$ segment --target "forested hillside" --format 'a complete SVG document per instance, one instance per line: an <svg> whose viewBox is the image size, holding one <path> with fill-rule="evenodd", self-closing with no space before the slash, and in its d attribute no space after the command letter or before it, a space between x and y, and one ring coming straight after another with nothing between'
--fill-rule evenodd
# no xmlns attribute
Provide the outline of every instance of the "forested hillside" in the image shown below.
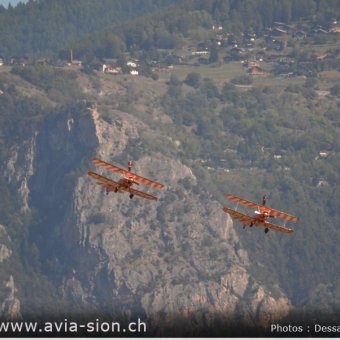
<svg viewBox="0 0 340 340"><path fill-rule="evenodd" d="M70 47L74 44L79 50L78 55L84 57L85 53L94 53L98 57L118 57L120 52L142 49L146 51L156 48L175 48L180 42L182 37L186 37L191 29L199 27L208 27L214 24L222 25L229 32L239 32L250 31L262 36L266 28L276 21L288 23L308 17L318 21L323 21L336 16L339 5L339 1L308 0L300 1L287 0L283 1L259 0L227 0L192 1L158 0L120 1L100 0L95 2L83 0L50 2L41 0L26 3L8 9L0 8L0 54L9 57L15 55L42 56L48 54L55 54L59 51ZM157 10L158 14L151 14L121 25L121 22ZM75 42L86 35L90 35L80 45ZM167 10L160 11L163 7L171 7ZM90 34L95 32L99 32L94 36Z"/></svg>
<svg viewBox="0 0 340 340"><path fill-rule="evenodd" d="M256 1L219 1L183 1L179 5L170 7L169 9L138 18L123 24L113 25L103 32L99 32L94 35L90 35L79 42L67 45L67 49L74 48L82 59L102 58L116 58L121 59L125 52L133 53L142 60L152 60L158 57L162 50L171 50L183 47L183 39L195 40L199 42L204 42L206 47L210 47L213 43L210 36L205 33L206 29L214 25L222 27L224 32L229 32L229 36L235 36L238 41L243 39L244 33L262 36L267 33L266 29L276 22L290 23L305 18L312 18L316 22L323 22L328 23L330 18L336 17L339 1L308 1L303 3L294 1Z"/></svg>
<svg viewBox="0 0 340 340"><path fill-rule="evenodd" d="M34 1L0 12L0 49L5 65L0 66L0 203L1 282L14 282L13 294L21 303L20 315L58 315L65 310L71 316L89 310L104 314L118 306L129 315L137 311L151 318L158 318L171 329L166 317L179 310L196 315L193 324L209 320L206 316L218 307L224 316L228 305L247 324L272 321L275 309L289 320L339 320L340 298L339 206L340 98L339 1L265 1L148 1ZM89 160L93 155L123 166L131 158L150 178L164 182L167 186L155 206L114 194L106 196L85 175L92 165ZM229 193L258 202L265 192L269 195L268 206L300 216L291 236L270 231L266 236L261 228L244 229L236 220L232 226L221 208L234 206L223 197ZM68 58L70 49L82 63L76 65L56 62ZM27 54L31 56L24 62L7 62L12 54ZM0 296L7 302L8 288L0 288ZM187 334L193 334L191 325Z"/></svg>
<svg viewBox="0 0 340 340"><path fill-rule="evenodd" d="M73 1L36 1L32 0L25 4L21 3L14 8L10 5L7 10L0 5L0 54L9 57L13 55L46 56L46 54L52 54L61 49L71 42L74 41L87 34L102 30L108 26L116 22L120 22L157 9L164 7L177 2L176 0L161 0L115 1L106 0L92 1L77 0Z"/></svg>

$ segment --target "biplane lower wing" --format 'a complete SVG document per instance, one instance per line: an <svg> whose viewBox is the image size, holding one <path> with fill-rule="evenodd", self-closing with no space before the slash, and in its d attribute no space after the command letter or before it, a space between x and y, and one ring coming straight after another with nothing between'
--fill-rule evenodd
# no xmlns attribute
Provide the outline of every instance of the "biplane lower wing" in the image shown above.
<svg viewBox="0 0 340 340"><path fill-rule="evenodd" d="M111 187L114 189L119 187L119 184L116 182L112 180L98 174L90 171L86 174L89 176L97 180L97 184L98 184L104 187Z"/></svg>
<svg viewBox="0 0 340 340"><path fill-rule="evenodd" d="M234 218L240 221L244 224L250 224L254 219L251 217L247 215L241 213L232 209L227 208L223 208L223 211L227 213Z"/></svg>
<svg viewBox="0 0 340 340"><path fill-rule="evenodd" d="M293 233L293 230L290 228L285 227L277 225L267 222L265 222L264 225L265 228L267 228L284 233L291 234L289 233Z"/></svg>
<svg viewBox="0 0 340 340"><path fill-rule="evenodd" d="M245 225L247 225L253 222L254 222L254 218L251 217L247 215L241 213L232 209L227 208L223 208L223 211L227 213L232 217L240 221L241 222ZM273 224L266 221L263 224L264 227L267 228L284 233L285 233L289 234L293 232L293 230L289 228Z"/></svg>
<svg viewBox="0 0 340 340"><path fill-rule="evenodd" d="M132 180L152 187L160 189L164 187L164 185L160 183L153 181L126 170L103 161L95 158L92 158L92 163L98 166L100 166L110 171L118 173Z"/></svg>
<svg viewBox="0 0 340 340"><path fill-rule="evenodd" d="M243 204L247 206L255 209L259 209L263 212L267 212L269 215L282 218L288 221L295 222L299 219L295 216L279 211L275 209L269 208L263 205L241 198L238 197L233 195L225 195L225 197L234 202Z"/></svg>
<svg viewBox="0 0 340 340"><path fill-rule="evenodd" d="M147 193L130 188L131 189L122 189L125 191L129 192L134 195L150 200L157 200L158 198L154 196Z"/></svg>
<svg viewBox="0 0 340 340"><path fill-rule="evenodd" d="M118 183L112 180L93 172L89 171L87 174L91 177L97 180L97 184L98 184L106 188L108 187L113 189L113 190L117 188L134 195L150 200L157 200L157 197L154 196L147 193L130 188L123 187Z"/></svg>

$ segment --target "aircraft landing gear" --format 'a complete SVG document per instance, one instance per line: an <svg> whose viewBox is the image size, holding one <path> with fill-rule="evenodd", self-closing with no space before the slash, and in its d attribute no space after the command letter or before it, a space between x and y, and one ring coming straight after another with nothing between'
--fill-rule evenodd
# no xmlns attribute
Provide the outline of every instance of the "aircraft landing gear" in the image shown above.
<svg viewBox="0 0 340 340"><path fill-rule="evenodd" d="M114 190L115 194L116 193L118 192L118 188L116 187Z"/></svg>
<svg viewBox="0 0 340 340"><path fill-rule="evenodd" d="M131 193L129 196L131 200L134 196L132 193Z"/></svg>
<svg viewBox="0 0 340 340"><path fill-rule="evenodd" d="M267 234L269 232L269 228L265 228L265 231L263 231Z"/></svg>
<svg viewBox="0 0 340 340"><path fill-rule="evenodd" d="M254 225L252 221L249 226L252 227L254 227L252 226Z"/></svg>

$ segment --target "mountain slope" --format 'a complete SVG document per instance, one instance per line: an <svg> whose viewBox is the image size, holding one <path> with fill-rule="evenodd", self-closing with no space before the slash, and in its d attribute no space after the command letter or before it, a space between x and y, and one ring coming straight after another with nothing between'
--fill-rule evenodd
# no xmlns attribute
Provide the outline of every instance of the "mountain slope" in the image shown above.
<svg viewBox="0 0 340 340"><path fill-rule="evenodd" d="M88 319L117 317L125 321L140 316L147 321L150 333L161 335L238 335L248 327L254 327L258 335L266 334L269 323L279 320L284 325L300 319L307 323L339 320L339 271L340 255L338 247L339 157L339 81L338 36L336 32L314 35L297 42L290 34L281 39L287 44L283 51L277 51L262 38L256 40L255 51L269 48L261 56L266 74L248 76L239 59L255 57L250 53L231 57L229 45L217 50L217 60L203 64L190 51L204 41L209 47L217 33L211 28L217 18L222 1L184 3L190 14L190 23L185 20L187 14L176 7L120 25L121 31L110 29L80 41L84 54L97 47L117 34L125 56L158 63L156 67L141 65L139 70L148 77L123 74L113 76L86 67L45 65L5 66L0 68L0 223L1 301L2 318L66 318ZM127 195L106 195L86 173L89 169L98 171L89 160L94 156L124 166L129 159L135 160L137 172L166 184L163 191L150 190L160 200L152 203L136 198L130 200ZM261 227L243 230L239 222L234 224L221 210L226 201L223 194L230 193L257 201L264 192L270 193L268 205L301 217L290 236L272 232L265 236ZM248 1L243 9L232 1L223 22L241 35L245 18L254 18L249 10L254 2ZM188 58L170 67L162 67L161 62L172 62L176 52L181 59L183 50ZM295 28L310 27L314 23L307 21L292 24ZM309 15L322 3L310 1ZM319 13L321 18L328 17L326 5ZM287 10L283 4L275 20ZM231 14L235 21L228 21Z"/></svg>
<svg viewBox="0 0 340 340"><path fill-rule="evenodd" d="M321 300L325 303L326 291L332 291L336 300L336 292L330 285L320 289L324 281L337 273L325 270L322 279L306 265L300 266L296 253L298 248L302 263L307 259L305 252L314 249L302 218L292 237L271 232L266 238L261 230L244 231L237 225L235 229L217 199L227 192L259 192L263 183L262 172L239 168L242 162L238 157L247 157L248 153L230 159L236 167L223 175L218 169L208 170L190 157L195 143L201 145L201 158L206 154L205 147L195 129L189 130L171 122L173 118L166 114L161 104L171 84L144 78L114 78L101 74L88 76L78 71L68 79L61 69L66 82L64 87L57 82L56 90L62 88L66 103L60 106L52 103L62 95L52 91L47 92L13 74L8 74L1 101L8 115L1 115L10 129L1 133L8 136L2 150L2 192L8 209L2 211L3 223L12 240L4 249L4 263L8 266L2 273L3 280L13 280L12 299L19 298L20 308L16 314L25 317L59 317L60 313L85 318L94 315L113 315L119 310L130 316L141 315L149 322L153 334L172 334L179 319L191 319L177 329L179 335L200 333L194 325L202 324L208 335L214 329L223 334L221 324L228 325L229 330L241 324L252 326L262 335L269 323L288 315L297 302L317 289ZM160 200L155 203L112 193L108 196L85 174L89 169L98 171L89 160L94 156L123 166L128 159L135 159L137 172L166 184L166 189L155 193ZM24 107L31 123L27 127L25 115L18 116L14 125L11 104L16 103L18 111L28 89L36 93ZM71 103L66 96L68 85L81 94L79 102ZM275 170L266 175L267 185L275 183ZM321 265L328 257L331 248L316 260ZM310 301L309 311L319 311L320 303L315 304ZM285 190L274 192L284 203ZM30 281L33 275L37 289L32 289ZM87 102L81 99L86 90ZM192 90L188 87L184 90L189 95ZM334 308L332 314L339 304L334 300ZM306 274L305 278L299 275L300 270ZM303 296L299 284L306 290ZM95 98L97 105L89 104ZM105 176L115 176L102 171ZM336 252L331 252L335 262ZM21 135L11 132L22 131ZM286 180L293 180L286 174Z"/></svg>
<svg viewBox="0 0 340 340"><path fill-rule="evenodd" d="M217 316L225 326L233 327L236 321L252 326L264 327L270 322L286 315L290 307L290 302L279 289L274 292L259 284L254 276L249 274L249 261L247 253L240 244L231 222L214 199L208 196L191 170L179 161L151 151L143 152L143 134L152 135L155 142L162 136L139 119L121 110L109 110L104 121L99 108L91 111L80 105L51 116L25 144L30 150L26 159L18 156L27 150L14 144L9 157L2 165L8 169L4 180L15 182L21 189L19 193L28 210L34 210L37 218L28 229L28 261L32 270L43 274L55 290L48 298L55 306L48 312L37 302L47 298L42 290L32 292L27 296L19 283L21 302L20 312L24 318L53 316L58 318L58 310L62 308L62 301L69 301L62 313L72 316L78 315L77 308L81 308L82 318L88 318L95 310L106 316L130 315L132 319L137 315L144 316L150 327L151 334L194 334L203 330L212 331L216 325ZM92 155L114 162L123 163L136 143L140 145L139 156L135 155L136 171L142 174L166 183L167 188L158 194L160 200L155 203L136 198L131 200L125 195L106 195L86 174L86 167L93 167L89 161ZM21 281L22 274L14 273L14 282ZM178 319L189 319L178 328ZM35 303L27 305L33 299Z"/></svg>

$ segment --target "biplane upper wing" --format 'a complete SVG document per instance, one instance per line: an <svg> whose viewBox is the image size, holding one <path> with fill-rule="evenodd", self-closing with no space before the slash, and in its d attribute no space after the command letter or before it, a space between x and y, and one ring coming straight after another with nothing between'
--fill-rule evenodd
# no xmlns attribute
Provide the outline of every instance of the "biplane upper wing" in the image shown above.
<svg viewBox="0 0 340 340"><path fill-rule="evenodd" d="M118 173L131 179L139 183L141 183L159 189L164 187L164 185L160 183L153 181L138 175L134 173L121 168L95 158L93 158L92 161L94 165L100 166L110 171Z"/></svg>
<svg viewBox="0 0 340 340"><path fill-rule="evenodd" d="M262 206L260 207L264 207L264 211L268 212L269 215L279 217L284 219L288 221L294 222L298 221L298 217L279 211L275 209L269 208Z"/></svg>
<svg viewBox="0 0 340 340"><path fill-rule="evenodd" d="M236 196L232 195L228 194L230 195L225 195L225 197L232 201L237 202L235 203L240 203L252 208L256 208L262 205L260 205L251 201L245 200L247 199L240 198Z"/></svg>
<svg viewBox="0 0 340 340"><path fill-rule="evenodd" d="M232 195L225 195L226 198L237 203L240 203L252 208L258 208L262 210L260 211L266 212L270 215L283 218L283 219L293 222L298 221L298 218L295 216L279 211L275 209L269 208L263 205L255 203L239 197Z"/></svg>
<svg viewBox="0 0 340 340"><path fill-rule="evenodd" d="M240 221L245 224L250 224L254 219L253 217L246 215L232 209L228 208L223 208L223 211L227 213L234 218Z"/></svg>
<svg viewBox="0 0 340 340"><path fill-rule="evenodd" d="M105 187L108 186L115 188L119 187L119 184L116 182L112 180L98 174L94 172L89 171L87 174L89 176L97 180L97 184L98 184Z"/></svg>
<svg viewBox="0 0 340 340"><path fill-rule="evenodd" d="M290 228L285 227L277 225L267 222L266 223L265 221L264 226L273 230L288 234L293 233L293 230Z"/></svg>

